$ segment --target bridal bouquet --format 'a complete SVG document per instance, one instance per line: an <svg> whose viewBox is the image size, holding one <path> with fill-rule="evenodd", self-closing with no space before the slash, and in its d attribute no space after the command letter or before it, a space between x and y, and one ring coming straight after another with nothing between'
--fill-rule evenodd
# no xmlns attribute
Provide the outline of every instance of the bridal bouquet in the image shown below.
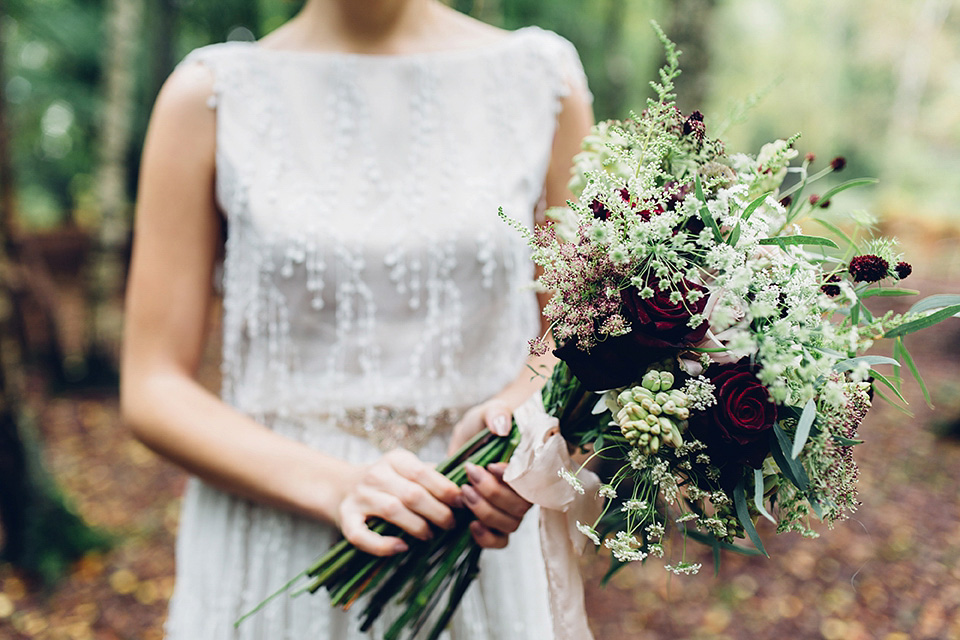
<svg viewBox="0 0 960 640"><path fill-rule="evenodd" d="M728 153L720 140L708 138L703 114L681 114L674 104L673 79L679 74L678 51L655 25L668 55L646 109L628 120L601 122L584 142L571 185L579 200L549 213L553 221L532 231L504 216L529 241L534 261L544 269L539 284L555 294L545 309L559 361L532 407L558 424L563 443L588 455L581 468L560 464L549 472L598 505L599 517L574 523L585 538L612 551L613 570L626 562L664 556L663 536L675 524L684 535L712 546L717 562L723 549L765 554L755 524L763 516L783 530L812 535L810 516L832 524L857 507L857 467L852 455L861 423L875 397L899 396L899 373L904 364L922 383L902 337L960 312L960 296L932 296L903 314L874 315L863 303L871 297L916 294L898 286L911 272L892 239L860 240L823 214L837 193L873 182L853 179L813 196L806 193L816 181L845 167L841 157L815 173L811 154L796 163L795 138L765 144L756 155ZM428 638L438 637L478 569L479 549L470 538L466 511L458 528L425 543L408 537L410 551L387 559L367 556L343 541L307 570L306 590L328 589L335 604L345 606L366 595L363 626L368 629L388 601L398 600L404 610L384 637L389 640L430 627ZM507 439L482 433L438 469L456 482L465 483L464 460L480 464L509 459L521 437L516 424ZM893 357L863 354L879 339L893 340ZM695 573L700 567L682 557L665 566L675 573ZM531 341L531 351L542 353L554 345L545 337ZM802 221L823 229L833 237L808 234L797 225ZM402 536L393 524L374 522L373 530ZM600 476L588 493L581 478L596 478L588 466Z"/></svg>
<svg viewBox="0 0 960 640"><path fill-rule="evenodd" d="M592 452L604 481L597 497L608 501L600 518L576 525L590 540L611 550L615 564L662 555L665 528L676 523L686 536L711 545L717 560L721 549L745 550L734 542L749 538L753 553L766 553L754 523L761 516L776 524L777 532L796 531L811 537L810 515L830 524L857 508L857 467L851 449L860 442L858 429L875 396L900 398L898 373L904 364L924 387L902 337L960 313L960 295L927 297L904 314L873 315L863 302L872 297L917 294L898 286L912 271L891 239L858 240L824 215L835 195L873 180L846 181L820 194L806 194L814 182L845 167L841 157L815 173L810 153L797 164L796 137L765 144L755 156L727 152L722 141L708 137L702 113L681 114L674 105L673 80L679 73L677 50L657 27L668 56L646 110L626 120L599 123L584 143L571 184L579 201L552 212L553 223L525 233L543 273L539 284L555 293L545 310L562 364L583 387L600 395L595 411L607 418L587 432L559 424L566 439ZM894 358L863 354L879 339L892 339ZM701 567L682 558L666 567L676 573L694 573ZM800 221L825 230L831 237L806 234ZM548 348L543 338L533 344L534 351Z"/></svg>

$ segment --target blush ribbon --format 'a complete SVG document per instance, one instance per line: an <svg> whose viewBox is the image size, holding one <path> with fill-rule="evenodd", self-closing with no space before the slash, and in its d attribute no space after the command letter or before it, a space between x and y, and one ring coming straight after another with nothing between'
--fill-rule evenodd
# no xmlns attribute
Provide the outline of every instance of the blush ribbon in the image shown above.
<svg viewBox="0 0 960 640"><path fill-rule="evenodd" d="M589 541L576 527L577 521L592 526L602 511L602 500L596 497L601 482L595 473L586 469L577 474L585 490L582 494L557 474L560 468L574 473L578 467L571 458L567 443L560 433L558 420L545 412L540 393L536 393L513 413L521 435L521 441L514 452L504 473L503 480L526 500L540 506L540 537L548 585L555 640L594 640L587 621L582 580L577 560Z"/></svg>

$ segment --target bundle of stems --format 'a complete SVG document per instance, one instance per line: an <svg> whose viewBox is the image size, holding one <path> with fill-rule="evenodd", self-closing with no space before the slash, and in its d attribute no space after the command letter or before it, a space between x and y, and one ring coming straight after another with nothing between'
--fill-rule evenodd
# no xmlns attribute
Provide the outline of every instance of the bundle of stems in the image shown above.
<svg viewBox="0 0 960 640"><path fill-rule="evenodd" d="M293 595L327 589L333 605L347 609L362 596L370 596L361 615L361 631L368 631L390 601L406 607L384 634L384 640L398 640L407 628L411 640L431 624L426 640L436 640L445 628L470 584L478 574L481 549L472 538L468 524L475 518L467 508L454 509L456 524L451 530L435 530L433 538L426 541L415 538L395 525L379 518L368 519L370 530L382 535L399 537L407 543L408 551L396 555L381 557L362 552L346 540L341 540L309 567L239 620L236 625L256 613L275 597L294 589ZM466 463L484 467L492 463L508 461L520 441L520 433L515 421L508 436L497 436L485 430L475 436L450 457L437 466L437 470L459 486L467 482ZM540 393L548 412L561 417L569 424L580 422L571 413L572 408L578 416L590 416L590 410L580 411L590 403L584 402L586 393L564 363L559 363ZM439 615L434 615L445 594L447 602Z"/></svg>

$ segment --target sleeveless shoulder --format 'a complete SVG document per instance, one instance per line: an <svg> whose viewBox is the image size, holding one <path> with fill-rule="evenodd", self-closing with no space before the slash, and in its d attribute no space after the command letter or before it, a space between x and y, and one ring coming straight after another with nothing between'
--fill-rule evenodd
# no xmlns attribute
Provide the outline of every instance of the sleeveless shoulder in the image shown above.
<svg viewBox="0 0 960 640"><path fill-rule="evenodd" d="M208 106L216 108L219 98L227 87L234 86L242 80L243 75L249 68L250 56L255 53L256 43L241 41L232 41L203 46L192 51L179 63L178 67L194 65L201 65L207 68L213 76L213 93L208 100Z"/></svg>
<svg viewBox="0 0 960 640"><path fill-rule="evenodd" d="M544 72L552 81L558 99L566 98L573 92L583 95L592 101L592 95L589 90L586 74L576 48L570 41L556 33L536 26L530 26L514 32L516 37L523 37L532 53L538 57Z"/></svg>

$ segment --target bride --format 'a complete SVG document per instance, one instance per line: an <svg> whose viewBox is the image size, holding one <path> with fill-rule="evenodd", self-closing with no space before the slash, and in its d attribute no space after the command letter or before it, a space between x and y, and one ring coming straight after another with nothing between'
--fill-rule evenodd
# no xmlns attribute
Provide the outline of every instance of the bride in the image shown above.
<svg viewBox="0 0 960 640"><path fill-rule="evenodd" d="M505 434L511 413L539 384L525 361L526 341L541 332L526 243L497 217L498 208L532 226L544 207L565 203L571 159L592 122L589 95L576 51L558 35L532 27L508 33L468 18L434 0L308 0L295 18L257 43L228 43L197 49L174 71L157 100L144 148L128 294L121 394L123 416L140 440L192 473L183 502L177 550L177 581L166 628L169 639L360 639L355 620L316 597L277 601L235 630L233 622L343 536L370 554L389 555L406 549L400 538L379 536L366 527L367 517L382 517L420 539L453 522L452 509L468 507L477 517L470 530L480 546L503 549L484 554L482 569L449 629L450 639L548 638L550 626L544 572L534 518L522 519L529 505L501 481L503 466L473 467L462 491L430 465L482 428ZM193 377L201 357L221 240L224 235L222 396L208 393Z"/></svg>

